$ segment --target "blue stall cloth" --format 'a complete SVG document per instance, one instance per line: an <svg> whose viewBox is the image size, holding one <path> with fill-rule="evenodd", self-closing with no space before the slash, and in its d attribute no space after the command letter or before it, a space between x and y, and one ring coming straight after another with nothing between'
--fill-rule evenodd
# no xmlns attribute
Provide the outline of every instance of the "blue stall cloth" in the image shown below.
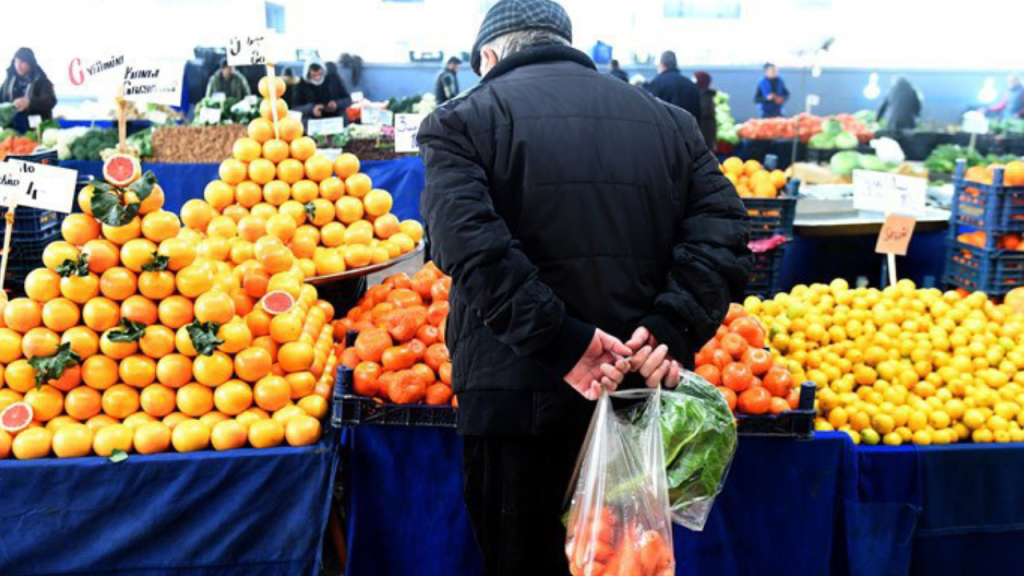
<svg viewBox="0 0 1024 576"><path fill-rule="evenodd" d="M338 432L332 431L315 446L142 456L133 454L116 464L99 457L0 462L0 574L7 576L49 575L192 576L317 575L337 463Z"/></svg>
<svg viewBox="0 0 1024 576"><path fill-rule="evenodd" d="M401 219L419 219L419 200L424 184L424 166L421 157L405 157L394 160L361 162L361 171L370 176L374 187L388 190L393 196L392 212ZM218 177L219 164L185 164L143 163L143 170L152 170L165 194L165 210L179 212L182 205L191 198L202 198L206 185ZM102 179L102 162L63 161L60 166L77 170L83 175L87 174Z"/></svg>
<svg viewBox="0 0 1024 576"><path fill-rule="evenodd" d="M1024 445L979 446L883 447L855 446L843 433L820 433L807 442L743 437L723 490L702 533L675 527L676 574L689 576L774 575L890 576L957 576L987 572L1019 573L1019 561L1006 552L1024 547L1024 498L1017 487L1024 471ZM345 449L349 550L348 576L416 574L420 576L480 574L480 562L461 498L461 461L459 440L451 429L364 426L351 433Z"/></svg>

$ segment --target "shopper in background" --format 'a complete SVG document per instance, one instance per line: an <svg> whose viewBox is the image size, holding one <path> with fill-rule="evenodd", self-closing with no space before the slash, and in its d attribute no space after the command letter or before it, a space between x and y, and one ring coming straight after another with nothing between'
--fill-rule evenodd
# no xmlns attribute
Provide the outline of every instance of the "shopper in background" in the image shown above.
<svg viewBox="0 0 1024 576"><path fill-rule="evenodd" d="M460 93L458 77L458 73L462 62L459 58L453 56L449 58L444 69L437 76L435 82L435 95L438 106L439 105L453 98Z"/></svg>
<svg viewBox="0 0 1024 576"><path fill-rule="evenodd" d="M220 64L219 70L211 76L208 82L206 92L206 98L218 93L223 93L225 97L237 100L243 99L250 94L250 88L248 83L244 76L227 63L227 59L223 59Z"/></svg>
<svg viewBox="0 0 1024 576"><path fill-rule="evenodd" d="M342 115L352 102L351 98L342 81L337 75L329 74L323 64L317 60L311 60L306 62L303 78L296 87L294 99L294 109L302 112L304 122L311 118L317 119Z"/></svg>
<svg viewBox="0 0 1024 576"><path fill-rule="evenodd" d="M697 118L701 133L707 146L710 150L714 151L716 146L717 130L717 123L715 105L715 98L717 91L711 88L712 79L709 73L703 71L699 71L694 74L695 82L700 93L701 99L701 115Z"/></svg>
<svg viewBox="0 0 1024 576"><path fill-rule="evenodd" d="M783 116L783 106L790 94L778 72L777 67L772 63L765 63L764 68L765 77L758 83L754 100L759 105L762 119Z"/></svg>
<svg viewBox="0 0 1024 576"><path fill-rule="evenodd" d="M657 65L658 75L650 82L646 84L646 88L655 96L664 101L679 107L687 111L696 118L700 118L700 92L694 83L688 78L682 75L678 69L676 54L672 51L666 51L660 57Z"/></svg>
<svg viewBox="0 0 1024 576"><path fill-rule="evenodd" d="M608 74L623 81L628 83L629 79L627 73L621 69L618 59L611 59L608 65Z"/></svg>
<svg viewBox="0 0 1024 576"><path fill-rule="evenodd" d="M921 100L918 93L905 77L895 76L889 92L878 110L877 117L879 121L885 120L886 129L894 131L915 129L917 120L921 112Z"/></svg>
<svg viewBox="0 0 1024 576"><path fill-rule="evenodd" d="M501 0L488 11L474 44L472 67L483 78L476 88L436 109L423 123L417 136L427 172L421 207L435 263L452 278L447 334L460 410L459 430L463 437L464 496L476 539L483 552L485 575L567 575L563 502L597 397L617 387L632 368L636 385L677 384L681 365L692 365L695 351L714 334L730 303L742 296L748 273L746 211L703 142L694 116L598 71L589 56L571 47L572 27L564 8L549 0Z"/></svg>
<svg viewBox="0 0 1024 576"><path fill-rule="evenodd" d="M1007 79L1007 91L1003 99L997 104L985 109L988 114L1000 116L1003 120L1014 119L1024 117L1024 86L1019 75L1015 74L1010 74Z"/></svg>
<svg viewBox="0 0 1024 576"><path fill-rule="evenodd" d="M15 53L7 70L7 76L0 88L0 103L12 103L16 111L12 126L21 133L29 130L28 117L36 114L43 120L52 119L52 110L57 102L53 85L37 62L33 51L26 47L21 47Z"/></svg>

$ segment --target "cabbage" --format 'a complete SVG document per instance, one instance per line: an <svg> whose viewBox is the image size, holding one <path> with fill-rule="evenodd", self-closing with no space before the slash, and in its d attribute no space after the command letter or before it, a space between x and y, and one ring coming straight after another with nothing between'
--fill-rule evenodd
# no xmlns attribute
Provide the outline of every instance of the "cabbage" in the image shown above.
<svg viewBox="0 0 1024 576"><path fill-rule="evenodd" d="M859 142L856 136L848 132L844 131L835 136L835 148L839 149L848 150L856 148Z"/></svg>
<svg viewBox="0 0 1024 576"><path fill-rule="evenodd" d="M835 141L834 136L824 133L820 133L811 137L808 142L808 146L813 149L831 149L835 148Z"/></svg>
<svg viewBox="0 0 1024 576"><path fill-rule="evenodd" d="M881 160L878 156L870 154L863 154L859 156L859 164L861 168L871 171L887 171L889 167L887 163Z"/></svg>
<svg viewBox="0 0 1024 576"><path fill-rule="evenodd" d="M842 151L833 155L830 161L831 170L839 175L851 175L852 171L860 167L859 160L860 156L857 152L851 151Z"/></svg>
<svg viewBox="0 0 1024 576"><path fill-rule="evenodd" d="M843 131L842 125L839 121L834 118L830 118L823 121L821 126L822 133L829 134L834 136L839 134Z"/></svg>

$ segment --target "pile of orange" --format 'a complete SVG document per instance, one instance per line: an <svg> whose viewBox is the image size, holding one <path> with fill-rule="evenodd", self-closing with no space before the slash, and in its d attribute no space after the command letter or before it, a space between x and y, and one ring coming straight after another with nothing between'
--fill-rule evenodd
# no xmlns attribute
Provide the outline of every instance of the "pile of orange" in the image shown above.
<svg viewBox="0 0 1024 576"><path fill-rule="evenodd" d="M343 342L348 331L357 331L358 335L353 345L342 350L340 362L354 369L354 393L377 398L381 401L403 404L458 405L451 389L452 366L445 342L445 328L449 305L447 300L452 280L443 274L430 262L411 277L404 273L389 277L380 285L371 287L358 305L351 309L345 317L334 322L335 338Z"/></svg>
<svg viewBox="0 0 1024 576"><path fill-rule="evenodd" d="M332 161L318 152L313 138L304 135L301 122L287 116L288 107L280 98L286 87L277 78L276 103L278 120L276 135L269 96L269 84L264 78L259 87L264 99L260 107L261 116L249 124L247 137L240 138L233 144L233 157L223 161L219 168L219 178L206 185L203 199L190 200L181 210L184 226L213 235L242 239L237 249L242 257L251 251L255 242L265 236L279 240L281 245L288 248L308 277L338 274L348 270L386 262L414 249L423 237L422 225L414 220L400 221L391 211L393 200L388 191L373 188L371 178L360 171L360 160L350 153L341 154Z"/></svg>
<svg viewBox="0 0 1024 576"><path fill-rule="evenodd" d="M780 190L786 185L787 181L785 174L782 170L767 170L756 160L749 160L745 162L737 157L730 157L719 167L725 175L733 184L741 197L775 198L780 194Z"/></svg>
<svg viewBox="0 0 1024 576"><path fill-rule="evenodd" d="M984 184L992 184L994 180L995 170L998 168L1003 168L1003 186L1024 186L1024 161L1016 160L1008 163L1004 166L999 164L992 164L988 166L975 166L968 169L964 176L966 181ZM969 188L967 192L977 195L977 190Z"/></svg>

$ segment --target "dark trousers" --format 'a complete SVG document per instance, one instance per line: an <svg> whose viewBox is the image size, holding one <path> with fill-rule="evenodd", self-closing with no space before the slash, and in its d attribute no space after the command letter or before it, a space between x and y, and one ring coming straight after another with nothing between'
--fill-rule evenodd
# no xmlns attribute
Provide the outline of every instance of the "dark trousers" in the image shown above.
<svg viewBox="0 0 1024 576"><path fill-rule="evenodd" d="M463 452L464 495L476 542L484 555L484 576L568 576L568 564L565 554L566 532L561 520L566 509L565 498L584 436L580 433L561 436L517 437L465 436Z"/></svg>

